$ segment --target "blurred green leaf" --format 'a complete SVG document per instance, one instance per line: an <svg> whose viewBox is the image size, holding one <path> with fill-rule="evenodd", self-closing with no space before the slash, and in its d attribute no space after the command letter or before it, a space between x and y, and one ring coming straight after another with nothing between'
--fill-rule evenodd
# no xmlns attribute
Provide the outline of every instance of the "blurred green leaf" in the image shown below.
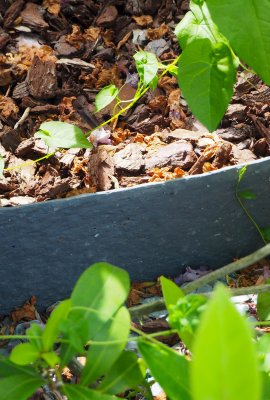
<svg viewBox="0 0 270 400"><path fill-rule="evenodd" d="M147 366L150 370L152 375L161 386L171 400L190 400L189 375L189 363L186 358L170 348L143 340L138 340L138 346L139 350Z"/></svg>
<svg viewBox="0 0 270 400"><path fill-rule="evenodd" d="M135 60L138 73L143 84L143 88L146 88L155 77L157 73L158 69L158 61L155 55L155 54L148 52L142 51L137 53L133 56Z"/></svg>
<svg viewBox="0 0 270 400"><path fill-rule="evenodd" d="M128 295L130 286L129 276L127 272L122 269L118 268L106 263L101 262L93 265L82 274L76 284L71 296L72 308L82 312L88 323L90 332L90 340L98 331L122 305L125 301Z"/></svg>
<svg viewBox="0 0 270 400"><path fill-rule="evenodd" d="M243 168L238 171L239 179L238 178L238 182L239 184L246 170L248 165L245 165Z"/></svg>
<svg viewBox="0 0 270 400"><path fill-rule="evenodd" d="M104 108L112 102L116 97L119 93L119 91L115 85L109 85L105 87L97 94L97 95L95 99L95 113L100 111L100 110Z"/></svg>
<svg viewBox="0 0 270 400"><path fill-rule="evenodd" d="M121 355L116 361L108 372L105 376L97 390L103 393L111 394L115 394L123 392L127 389L134 388L140 384L145 379L146 369L145 365L142 359L138 359L136 353L132 351L124 351Z"/></svg>
<svg viewBox="0 0 270 400"><path fill-rule="evenodd" d="M257 313L260 319L264 321L266 321L270 320L270 294L269 292L267 293L260 293L258 294L257 303ZM270 284L270 278L264 283L266 284Z"/></svg>
<svg viewBox="0 0 270 400"><path fill-rule="evenodd" d="M179 335L189 349L192 349L192 343L194 339L195 330L199 323L199 319L202 312L205 308L205 306L207 299L199 295L194 294L190 294L182 298L179 299L176 305L172 306L173 305L169 306L169 322L172 328L176 328Z"/></svg>
<svg viewBox="0 0 270 400"><path fill-rule="evenodd" d="M63 122L53 121L41 124L39 131L34 134L35 138L40 138L44 140L45 144L49 147L76 148L82 148L86 149L88 148L92 148L93 146L88 140L80 129L74 125Z"/></svg>
<svg viewBox="0 0 270 400"><path fill-rule="evenodd" d="M28 366L23 366L15 364L10 361L11 360L6 358L4 359L0 359L0 376L3 377L8 377L12 375L19 375L24 374L31 375L31 376L39 378L40 376L32 367Z"/></svg>
<svg viewBox="0 0 270 400"><path fill-rule="evenodd" d="M266 241L270 241L270 228L264 227L265 228L260 228L261 233Z"/></svg>
<svg viewBox="0 0 270 400"><path fill-rule="evenodd" d="M115 316L113 320L109 320L95 335L87 353L87 361L82 373L80 383L82 385L87 386L109 370L124 349L129 335L130 327L130 315L128 311L125 307L121 307ZM108 342L107 344L99 345L95 345L95 342ZM123 340L123 342L115 343L108 343L115 340Z"/></svg>
<svg viewBox="0 0 270 400"><path fill-rule="evenodd" d="M261 387L260 376L255 351L255 347L252 341L251 330L244 318L239 314L222 285L218 285L212 297L209 301L208 306L202 315L197 331L193 348L194 361L190 363L191 372L190 379L194 399L199 400L213 399L218 400L259 400ZM209 377L211 377L211 384L209 384Z"/></svg>
<svg viewBox="0 0 270 400"><path fill-rule="evenodd" d="M19 374L21 375L16 375L5 378L0 380L0 400L26 400L42 385L46 384L46 381L42 377L38 377L26 374Z"/></svg>
<svg viewBox="0 0 270 400"><path fill-rule="evenodd" d="M166 306L168 310L170 305L175 305L181 297L182 298L186 296L183 292L175 283L168 279L163 276L160 278L162 286L162 290Z"/></svg>
<svg viewBox="0 0 270 400"><path fill-rule="evenodd" d="M157 75L155 75L155 76L149 84L149 87L154 91L156 88L158 84L158 79L159 79Z"/></svg>
<svg viewBox="0 0 270 400"><path fill-rule="evenodd" d="M22 343L15 347L12 351L10 355L10 361L18 365L27 365L31 363L36 361L40 356L39 352L33 344L29 343Z"/></svg>
<svg viewBox="0 0 270 400"><path fill-rule="evenodd" d="M54 309L47 322L43 333L42 338L43 347L44 351L50 351L53 347L55 341L60 333L60 324L66 319L70 309L71 305L71 301L72 300L68 299L62 302Z"/></svg>
<svg viewBox="0 0 270 400"><path fill-rule="evenodd" d="M30 341L30 342L34 347L38 353L42 350L42 342L41 338L43 334L43 331L40 325L36 324L31 324L31 326L30 328L26 330L26 335L29 336L34 336L28 340Z"/></svg>
<svg viewBox="0 0 270 400"><path fill-rule="evenodd" d="M113 396L102 394L96 391L77 385L74 385L66 384L62 386L61 390L68 398L68 400L88 400L86 399L93 400L113 400L117 399Z"/></svg>
<svg viewBox="0 0 270 400"><path fill-rule="evenodd" d="M53 352L50 352L46 353L42 353L41 355L42 357L51 368L55 368L56 363L57 364L60 364L60 357L59 357Z"/></svg>
<svg viewBox="0 0 270 400"><path fill-rule="evenodd" d="M246 199L256 199L256 197L255 193L249 190L245 190L245 191L240 192L240 196L238 196Z"/></svg>

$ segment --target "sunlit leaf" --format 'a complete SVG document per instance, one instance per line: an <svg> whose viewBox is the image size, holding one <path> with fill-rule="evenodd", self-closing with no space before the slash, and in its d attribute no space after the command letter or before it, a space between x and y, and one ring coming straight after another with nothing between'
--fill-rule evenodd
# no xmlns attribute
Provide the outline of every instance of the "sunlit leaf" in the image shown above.
<svg viewBox="0 0 270 400"><path fill-rule="evenodd" d="M5 378L0 380L0 396L1 400L27 400L40 386L45 384L47 382L43 378L25 374L19 374L21 375L16 375Z"/></svg>
<svg viewBox="0 0 270 400"><path fill-rule="evenodd" d="M110 85L105 87L97 94L97 95L95 99L95 113L106 107L108 105L114 100L119 93L119 91L115 85Z"/></svg>
<svg viewBox="0 0 270 400"><path fill-rule="evenodd" d="M31 363L36 361L39 357L39 353L34 345L30 343L22 343L15 347L12 351L10 355L10 361L16 364L21 365L27 365Z"/></svg>
<svg viewBox="0 0 270 400"><path fill-rule="evenodd" d="M51 122L47 122L42 124L39 131L35 133L34 137L43 139L46 145L50 147L75 148L93 148L92 144L88 140L80 129L74 125L63 122L53 121Z"/></svg>
<svg viewBox="0 0 270 400"><path fill-rule="evenodd" d="M73 385L67 384L62 386L61 390L68 398L68 400L115 400L115 397L97 392L97 391L92 390L78 385Z"/></svg>
<svg viewBox="0 0 270 400"><path fill-rule="evenodd" d="M267 293L260 293L258 294L257 305L257 313L260 319L264 321L266 321L270 320L270 294L269 292ZM266 284L270 284L270 278L264 283Z"/></svg>
<svg viewBox="0 0 270 400"><path fill-rule="evenodd" d="M148 52L142 51L135 54L134 57L136 64L137 70L141 80L144 88L154 79L157 73L158 69L158 61L155 55L155 54Z"/></svg>
<svg viewBox="0 0 270 400"><path fill-rule="evenodd" d="M175 283L168 279L162 276L160 279L161 281L162 286L162 290L166 306L167 310L170 305L175 305L181 297L182 298L186 296L183 292Z"/></svg>

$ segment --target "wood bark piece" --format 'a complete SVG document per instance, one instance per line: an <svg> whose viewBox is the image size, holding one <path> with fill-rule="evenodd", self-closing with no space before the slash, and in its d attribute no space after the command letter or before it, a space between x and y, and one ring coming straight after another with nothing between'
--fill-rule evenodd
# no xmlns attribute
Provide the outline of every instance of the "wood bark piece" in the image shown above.
<svg viewBox="0 0 270 400"><path fill-rule="evenodd" d="M145 334L150 334L158 332L166 331L171 329L171 327L168 322L164 319L155 319L157 320L150 321L145 323L141 328L142 332L147 333ZM171 335L167 336L158 336L154 338L159 341L168 345L172 346L180 340L180 339L177 333L172 333Z"/></svg>
<svg viewBox="0 0 270 400"><path fill-rule="evenodd" d="M251 127L246 125L242 125L238 129L234 127L230 127L222 129L217 129L216 132L221 139L228 141L240 141L244 140L252 134L252 129Z"/></svg>
<svg viewBox="0 0 270 400"><path fill-rule="evenodd" d="M16 131L12 128L7 126L6 125L1 133L0 131L0 139L1 143L5 149L5 150L15 152L15 151L21 142L21 139L17 131Z"/></svg>
<svg viewBox="0 0 270 400"><path fill-rule="evenodd" d="M37 106L31 109L31 113L37 114L39 114L37 115L46 113L53 114L60 114L60 110L58 106L53 106L55 105L46 104L48 105L41 106Z"/></svg>
<svg viewBox="0 0 270 400"><path fill-rule="evenodd" d="M10 37L7 33L0 31L0 49L1 49L7 44L10 39Z"/></svg>
<svg viewBox="0 0 270 400"><path fill-rule="evenodd" d="M246 114L248 108L246 105L238 104L230 104L227 109L226 114L225 112L225 117L230 120L235 119L239 121L239 122L243 122L245 120Z"/></svg>
<svg viewBox="0 0 270 400"><path fill-rule="evenodd" d="M110 189L112 185L110 175L114 175L114 161L112 157L104 150L96 152L98 153L92 155L88 164L88 171L89 177L94 186L95 186L102 191L105 191Z"/></svg>
<svg viewBox="0 0 270 400"><path fill-rule="evenodd" d="M33 62L31 67L29 68L26 81L29 86L29 91L31 95L35 98L40 99L47 99L55 97L57 86L57 82L56 69L54 63L48 59L44 63L40 60L38 56L34 56Z"/></svg>
<svg viewBox="0 0 270 400"><path fill-rule="evenodd" d="M258 157L261 156L263 157L264 156L266 152L267 142L265 138L261 138L255 143L254 148L254 152Z"/></svg>
<svg viewBox="0 0 270 400"><path fill-rule="evenodd" d="M175 142L168 145L157 152L145 158L145 170L148 171L154 168L161 168L166 166L174 168L179 167L182 169L188 169L192 167L196 163L197 157L195 153L191 144L183 140Z"/></svg>
<svg viewBox="0 0 270 400"><path fill-rule="evenodd" d="M248 163L257 159L257 157L252 151L247 149L241 150L236 146L233 146L232 149L231 153L231 157L230 161L234 164L237 164Z"/></svg>
<svg viewBox="0 0 270 400"><path fill-rule="evenodd" d="M206 158L205 155L203 155L199 157L196 162L191 168L188 173L188 175L193 175L200 174L202 173L202 169L204 164L207 160L207 156Z"/></svg>
<svg viewBox="0 0 270 400"><path fill-rule="evenodd" d="M23 25L27 25L28 27L36 30L41 31L44 29L49 28L49 25L43 20L40 12L37 5L28 1L25 8L20 14L23 18L23 22L22 20Z"/></svg>
<svg viewBox="0 0 270 400"><path fill-rule="evenodd" d="M135 143L132 143L127 145L124 149L117 152L114 156L115 168L120 169L132 172L139 171L144 164L144 163L142 155L141 147Z"/></svg>
<svg viewBox="0 0 270 400"><path fill-rule="evenodd" d="M255 115L251 114L250 115L251 119L252 119L254 124L256 128L260 134L260 135L266 139L268 146L270 146L270 130L265 127L259 120Z"/></svg>
<svg viewBox="0 0 270 400"><path fill-rule="evenodd" d="M28 84L25 80L24 82L18 83L15 88L14 88L12 97L15 99L23 99L21 98L25 97L29 96L29 89Z"/></svg>
<svg viewBox="0 0 270 400"><path fill-rule="evenodd" d="M4 27L5 29L9 27L17 18L19 16L22 9L24 5L24 1L23 0L20 0L16 1L9 7L5 13L4 20Z"/></svg>
<svg viewBox="0 0 270 400"><path fill-rule="evenodd" d="M111 5L107 7L107 8L96 21L98 26L105 28L107 28L111 27L116 20L117 16L118 16L118 12L115 6Z"/></svg>
<svg viewBox="0 0 270 400"><path fill-rule="evenodd" d="M166 139L173 140L198 140L206 135L206 133L205 132L197 131L192 131L184 129L175 129L175 130L171 132L165 133L166 137ZM209 135L208 133L207 136Z"/></svg>
<svg viewBox="0 0 270 400"><path fill-rule="evenodd" d="M229 158L232 147L232 144L228 142L224 142L226 143L222 143L218 150L216 152L215 157L212 164L213 167L220 168L224 166L228 160Z"/></svg>
<svg viewBox="0 0 270 400"><path fill-rule="evenodd" d="M77 42L80 47L78 48L70 44L66 41L66 36L62 35L59 39L57 43L55 44L54 49L55 54L59 57L73 58L74 57L81 55L85 49L85 45L81 42Z"/></svg>

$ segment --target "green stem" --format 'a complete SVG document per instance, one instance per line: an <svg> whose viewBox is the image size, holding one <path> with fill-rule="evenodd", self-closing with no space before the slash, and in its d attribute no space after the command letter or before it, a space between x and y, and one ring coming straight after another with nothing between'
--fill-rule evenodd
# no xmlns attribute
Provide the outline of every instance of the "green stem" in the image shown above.
<svg viewBox="0 0 270 400"><path fill-rule="evenodd" d="M251 325L257 325L255 326L260 325L270 325L270 321L259 321L255 322L247 322Z"/></svg>
<svg viewBox="0 0 270 400"><path fill-rule="evenodd" d="M135 338L122 339L111 341L91 341L87 342L87 344L92 345L97 345L104 346L104 345L120 343L137 340L141 337L133 337ZM150 339L161 336L168 336L173 333L177 333L177 330L175 329L170 329L170 330L159 332L157 332L152 334L148 334L146 335L148 339ZM137 329L135 328L131 328L131 330ZM138 330L137 331L141 332L143 331Z"/></svg>
<svg viewBox="0 0 270 400"><path fill-rule="evenodd" d="M22 165L9 168L5 168L4 171L13 170L13 169L22 168L22 167L30 165L38 162L44 159L46 159L53 155L57 152L63 149L60 149L50 154L48 154L45 156L37 160L32 161L28 163Z"/></svg>
<svg viewBox="0 0 270 400"><path fill-rule="evenodd" d="M256 72L251 70L250 70L244 66L244 64L240 61L239 57L238 59L239 65L245 70L248 72L252 73L252 74L256 75Z"/></svg>
<svg viewBox="0 0 270 400"><path fill-rule="evenodd" d="M241 206L247 215L253 223L257 229L262 239L266 245L268 244L266 240L264 238L262 234L260 229L257 224L248 212L244 206L238 195L238 189L241 179L241 177L238 181L236 188L236 192L235 192L237 200L238 200Z"/></svg>

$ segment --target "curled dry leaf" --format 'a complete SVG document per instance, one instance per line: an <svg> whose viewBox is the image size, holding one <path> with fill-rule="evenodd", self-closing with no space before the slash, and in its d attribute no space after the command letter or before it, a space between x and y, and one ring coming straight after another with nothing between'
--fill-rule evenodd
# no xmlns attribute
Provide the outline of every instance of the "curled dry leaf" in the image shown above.
<svg viewBox="0 0 270 400"><path fill-rule="evenodd" d="M168 167L164 167L160 169L156 168L149 171L148 174L152 175L152 176L149 181L150 182L160 182L174 179L178 178L182 178L187 173L178 167L174 169L174 172L170 172L170 168Z"/></svg>
<svg viewBox="0 0 270 400"><path fill-rule="evenodd" d="M115 144L118 144L122 142L128 138L132 133L127 129L119 128L115 130L111 135Z"/></svg>
<svg viewBox="0 0 270 400"><path fill-rule="evenodd" d="M117 63L109 70L103 69L100 73L98 77L98 79L96 83L96 88L99 89L108 85L113 84L117 87L118 87L123 85L125 80L120 78L121 71L118 67L118 63Z"/></svg>
<svg viewBox="0 0 270 400"><path fill-rule="evenodd" d="M73 25L72 28L72 33L66 36L65 40L71 45L75 47L76 49L80 49L81 48L81 44L79 43L85 43L86 40L80 29L80 27L76 25Z"/></svg>
<svg viewBox="0 0 270 400"><path fill-rule="evenodd" d="M176 77L175 77L164 76L160 78L158 83L158 87L163 88L168 95L175 89L178 84Z"/></svg>
<svg viewBox="0 0 270 400"><path fill-rule="evenodd" d="M89 26L91 27L87 29L85 29L85 34L82 36L86 39L88 39L92 41L96 41L102 30L102 28L98 27Z"/></svg>
<svg viewBox="0 0 270 400"><path fill-rule="evenodd" d="M182 109L180 105L180 99L181 93L180 89L175 89L170 93L168 101L169 110L169 115L172 120L171 121L170 125L173 130L180 128L185 128L185 124L184 121L186 117L186 116Z"/></svg>
<svg viewBox="0 0 270 400"><path fill-rule="evenodd" d="M168 32L170 28L163 23L162 25L157 28L153 29L149 28L147 31L146 38L152 40L158 40L162 38Z"/></svg>
<svg viewBox="0 0 270 400"><path fill-rule="evenodd" d="M167 104L167 98L168 97L160 95L162 96L155 97L149 100L148 104L148 108L152 111L150 112L157 112L162 111L166 108Z"/></svg>
<svg viewBox="0 0 270 400"><path fill-rule="evenodd" d="M46 9L49 12L57 16L61 9L61 1L59 0L44 0L42 4L42 8Z"/></svg>
<svg viewBox="0 0 270 400"><path fill-rule="evenodd" d="M213 166L211 163L207 162L205 163L204 164L202 169L203 173L210 172L218 169L218 168Z"/></svg>
<svg viewBox="0 0 270 400"><path fill-rule="evenodd" d="M132 30L128 32L124 37L118 44L117 47L118 50L120 50L121 46L125 44L131 35L133 31Z"/></svg>
<svg viewBox="0 0 270 400"><path fill-rule="evenodd" d="M160 134L161 133L157 132L149 136L144 137L144 141L147 145L145 148L145 149L149 155L158 151L162 148L168 145L162 141L159 136Z"/></svg>
<svg viewBox="0 0 270 400"><path fill-rule="evenodd" d="M116 48L115 43L114 45L113 40L115 35L114 31L110 29L106 29L106 31L102 34L102 38L104 42L106 47L111 47Z"/></svg>
<svg viewBox="0 0 270 400"><path fill-rule="evenodd" d="M1 113L6 119L11 115L16 118L18 111L19 113L19 109L16 104L13 103L11 99L8 99L4 96L0 96L0 107Z"/></svg>
<svg viewBox="0 0 270 400"><path fill-rule="evenodd" d="M29 301L25 301L24 305L21 308L15 307L15 311L10 314L10 316L14 322L17 322L21 320L22 319L24 319L28 321L31 321L35 319L35 309L36 297L34 296L33 295L29 303Z"/></svg>
<svg viewBox="0 0 270 400"><path fill-rule="evenodd" d="M205 160L208 160L215 156L216 152L219 148L219 145L215 144L211 144L213 145L209 145L205 148L204 152L204 156Z"/></svg>
<svg viewBox="0 0 270 400"><path fill-rule="evenodd" d="M153 24L153 20L152 16L148 15L144 15L140 16L132 16L132 17L139 26L144 27L152 26Z"/></svg>

